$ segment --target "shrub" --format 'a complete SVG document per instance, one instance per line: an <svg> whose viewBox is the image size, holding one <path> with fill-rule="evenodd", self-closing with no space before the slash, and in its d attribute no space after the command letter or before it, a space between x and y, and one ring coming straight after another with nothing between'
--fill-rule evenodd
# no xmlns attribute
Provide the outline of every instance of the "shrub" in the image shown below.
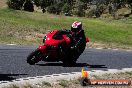
<svg viewBox="0 0 132 88"><path fill-rule="evenodd" d="M39 7L40 5L40 0L33 0L36 6Z"/></svg>
<svg viewBox="0 0 132 88"><path fill-rule="evenodd" d="M26 0L8 0L7 3L8 7L12 9L19 10L21 10L24 2Z"/></svg>
<svg viewBox="0 0 132 88"><path fill-rule="evenodd" d="M90 10L86 10L85 14L85 18L86 17L90 18L94 16L95 9L88 9Z"/></svg>
<svg viewBox="0 0 132 88"><path fill-rule="evenodd" d="M67 3L65 4L64 5L62 8L63 13L69 13L71 9L71 6Z"/></svg>
<svg viewBox="0 0 132 88"><path fill-rule="evenodd" d="M50 5L52 6L47 7L47 12L54 14L56 13L56 9L54 5Z"/></svg>
<svg viewBox="0 0 132 88"><path fill-rule="evenodd" d="M77 16L81 17L85 16L85 11L86 7L85 9L86 5L84 2L83 2L79 0L77 0L72 7L72 13Z"/></svg>
<svg viewBox="0 0 132 88"><path fill-rule="evenodd" d="M31 0L27 0L24 5L24 10L26 11L33 12L34 11L34 7L32 1Z"/></svg>
<svg viewBox="0 0 132 88"><path fill-rule="evenodd" d="M39 1L41 8L46 8L54 4L54 1L52 0L39 0Z"/></svg>
<svg viewBox="0 0 132 88"><path fill-rule="evenodd" d="M56 14L60 14L60 13L62 10L62 8L64 4L61 2L56 4L55 4L48 7L47 10L49 13Z"/></svg>
<svg viewBox="0 0 132 88"><path fill-rule="evenodd" d="M77 9L76 7L73 11L73 14L80 17L84 17L85 15L85 11L82 7L81 4L80 7L79 5Z"/></svg>
<svg viewBox="0 0 132 88"><path fill-rule="evenodd" d="M96 18L99 18L101 16L101 12L100 9L96 9L94 15L95 13Z"/></svg>
<svg viewBox="0 0 132 88"><path fill-rule="evenodd" d="M46 12L45 8L43 8L42 11L44 14Z"/></svg>
<svg viewBox="0 0 132 88"><path fill-rule="evenodd" d="M62 12L62 8L64 5L64 3L62 2L55 4L56 12L56 14L60 14L61 10Z"/></svg>

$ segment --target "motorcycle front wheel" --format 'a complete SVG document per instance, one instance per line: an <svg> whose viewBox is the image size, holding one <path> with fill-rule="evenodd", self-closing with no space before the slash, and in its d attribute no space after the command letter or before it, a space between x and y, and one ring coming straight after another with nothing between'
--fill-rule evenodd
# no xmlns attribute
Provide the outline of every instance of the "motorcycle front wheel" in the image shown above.
<svg viewBox="0 0 132 88"><path fill-rule="evenodd" d="M33 65L41 60L41 56L42 54L40 50L38 49L37 49L30 54L29 55L27 58L27 63L30 63L28 64Z"/></svg>

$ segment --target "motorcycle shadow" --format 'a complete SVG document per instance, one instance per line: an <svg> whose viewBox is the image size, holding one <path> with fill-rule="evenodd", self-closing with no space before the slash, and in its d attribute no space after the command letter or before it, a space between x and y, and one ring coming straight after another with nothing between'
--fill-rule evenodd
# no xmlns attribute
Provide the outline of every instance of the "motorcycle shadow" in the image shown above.
<svg viewBox="0 0 132 88"><path fill-rule="evenodd" d="M42 66L56 66L69 67L82 67L95 68L108 68L104 65L92 65L85 63L77 63L73 65L63 65L63 63L47 63L43 64L37 64L35 65Z"/></svg>
<svg viewBox="0 0 132 88"><path fill-rule="evenodd" d="M24 75L28 75L26 74L0 74L0 81L8 81L15 80L17 76Z"/></svg>

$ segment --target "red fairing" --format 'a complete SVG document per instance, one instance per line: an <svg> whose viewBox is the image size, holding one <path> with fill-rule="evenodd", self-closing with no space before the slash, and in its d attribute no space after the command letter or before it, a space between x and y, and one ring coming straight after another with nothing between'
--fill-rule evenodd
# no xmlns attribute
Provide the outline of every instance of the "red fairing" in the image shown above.
<svg viewBox="0 0 132 88"><path fill-rule="evenodd" d="M39 45L39 50L45 50L46 48L46 46L45 45L41 45L40 47Z"/></svg>
<svg viewBox="0 0 132 88"><path fill-rule="evenodd" d="M88 37L87 39L86 37L86 43L90 42L89 41Z"/></svg>
<svg viewBox="0 0 132 88"><path fill-rule="evenodd" d="M54 39L53 38L53 37L55 34L56 33L60 30L55 30L46 34L46 40L44 44L47 45L49 44L54 46L58 45L58 44L63 42L65 40L63 39L58 40Z"/></svg>
<svg viewBox="0 0 132 88"><path fill-rule="evenodd" d="M63 35L63 37L67 44L69 44L71 42L70 38L65 35Z"/></svg>

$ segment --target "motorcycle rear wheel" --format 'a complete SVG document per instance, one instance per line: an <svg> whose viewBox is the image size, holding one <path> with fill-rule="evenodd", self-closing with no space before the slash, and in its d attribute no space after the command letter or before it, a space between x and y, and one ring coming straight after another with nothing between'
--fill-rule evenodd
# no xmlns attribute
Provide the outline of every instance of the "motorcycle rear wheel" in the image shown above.
<svg viewBox="0 0 132 88"><path fill-rule="evenodd" d="M42 53L41 52L41 51L37 49L30 54L29 55L27 58L27 63L30 63L28 64L33 65L41 60L41 57L40 57Z"/></svg>

